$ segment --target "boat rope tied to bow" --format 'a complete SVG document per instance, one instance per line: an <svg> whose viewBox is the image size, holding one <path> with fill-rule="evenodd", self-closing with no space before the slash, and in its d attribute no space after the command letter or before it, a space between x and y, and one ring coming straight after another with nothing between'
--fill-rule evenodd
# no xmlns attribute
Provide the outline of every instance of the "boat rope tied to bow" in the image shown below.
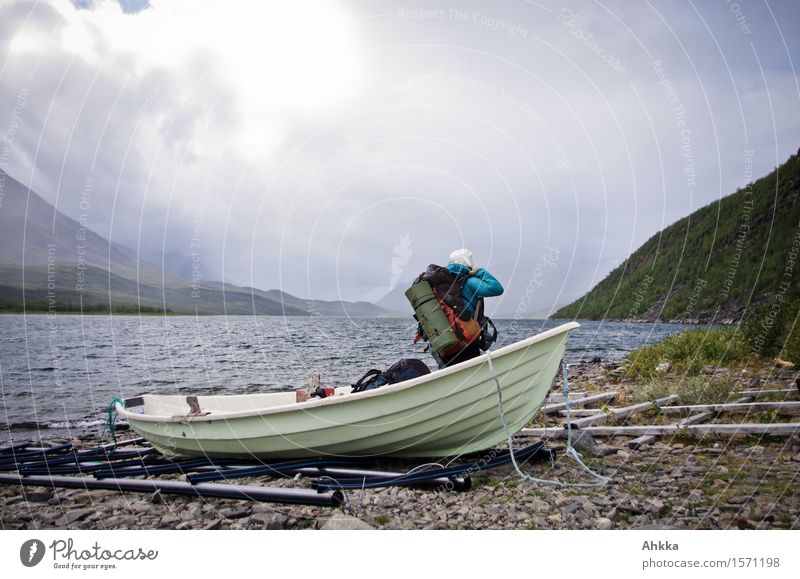
<svg viewBox="0 0 800 579"><path fill-rule="evenodd" d="M570 483L533 477L522 472L516 460L513 444L512 435L507 423L504 411L500 381L495 370L490 352L486 351L488 366L496 385L500 418L508 439L510 457L515 470L522 480L539 484L559 486L563 488L576 487L597 487L604 486L612 482L611 478L600 475L589 468L582 460L580 455L572 445L572 432L570 416L570 406L568 374L566 362L562 360L561 365L563 377L563 392L566 408L567 418L567 444L564 454L574 460L589 474L594 478L596 482L586 483Z"/></svg>
<svg viewBox="0 0 800 579"><path fill-rule="evenodd" d="M124 409L125 405L125 401L119 397L115 397L111 402L108 408L106 419L101 435L101 439L107 430L111 433L112 439L115 446L116 446L117 442L115 431L116 420L118 416L118 412L116 408L117 403L121 404Z"/></svg>

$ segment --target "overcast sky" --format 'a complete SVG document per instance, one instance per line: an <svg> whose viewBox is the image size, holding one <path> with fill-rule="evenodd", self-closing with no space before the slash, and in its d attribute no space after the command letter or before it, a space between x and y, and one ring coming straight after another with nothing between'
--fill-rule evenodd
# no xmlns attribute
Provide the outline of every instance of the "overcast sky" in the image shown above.
<svg viewBox="0 0 800 579"><path fill-rule="evenodd" d="M189 274L194 251L205 277L317 298L377 299L396 283L405 284L430 262L445 263L451 250L465 246L506 285L507 293L491 305L501 313L539 313L579 297L658 230L695 210L772 170L800 147L799 2L527 2L221 2L171 1L131 2L7 1L0 3L0 140L0 166L73 218L86 212L91 229L140 251L143 258Z"/></svg>

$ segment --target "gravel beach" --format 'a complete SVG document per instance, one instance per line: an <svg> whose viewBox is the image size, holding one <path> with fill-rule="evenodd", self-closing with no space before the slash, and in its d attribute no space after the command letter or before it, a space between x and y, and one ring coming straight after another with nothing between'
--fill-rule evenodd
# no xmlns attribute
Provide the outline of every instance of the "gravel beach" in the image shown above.
<svg viewBox="0 0 800 579"><path fill-rule="evenodd" d="M589 467L614 480L608 486L563 488L521 481L511 466L473 475L471 491L461 492L397 488L346 492L346 503L341 509L143 494L11 486L0 486L0 521L3 529L316 529L335 528L426 529L796 529L800 524L800 496L796 491L800 462L800 433L779 437L754 435L692 436L681 433L632 450L627 443L631 437L600 438L580 441L579 449ZM571 367L573 391L592 393L616 388L624 401L637 387L622 380L616 365L597 362ZM725 375L743 388L769 389L794 387L798 378L796 370L766 367L757 371L708 369L707 375ZM534 477L565 482L593 482L574 461L563 455L564 440L550 440L547 445L556 455L555 465L543 462L522 465L523 471ZM245 484L309 488L309 480L297 478L278 480L262 477L236 481ZM746 418L748 422L797 422L797 415L772 412ZM653 411L629 418L625 424L651 424L661 418ZM96 446L99 441L92 436L71 441L78 447ZM534 441L519 436L514 442L520 446ZM744 419L732 414L723 421L731 423ZM778 399L798 400L796 391ZM544 419L538 416L534 425L545 425Z"/></svg>

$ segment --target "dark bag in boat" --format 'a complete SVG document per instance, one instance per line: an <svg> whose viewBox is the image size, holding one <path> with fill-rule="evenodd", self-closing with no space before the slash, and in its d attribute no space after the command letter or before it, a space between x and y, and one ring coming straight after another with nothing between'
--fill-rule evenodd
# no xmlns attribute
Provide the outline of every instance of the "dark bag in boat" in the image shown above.
<svg viewBox="0 0 800 579"><path fill-rule="evenodd" d="M479 337L479 346L480 350L485 351L489 350L492 345L496 340L498 334L497 329L492 320L484 314L484 304L482 299L480 299L476 307L476 318L481 328L481 333Z"/></svg>
<svg viewBox="0 0 800 579"><path fill-rule="evenodd" d="M352 393L374 389L387 384L394 384L422 376L431 373L430 369L425 363L418 359L402 359L384 371L373 369L368 370L356 383L352 385Z"/></svg>
<svg viewBox="0 0 800 579"><path fill-rule="evenodd" d="M497 338L497 329L492 320L488 317L483 317L481 321L482 332L480 336L479 346L482 351L488 351Z"/></svg>
<svg viewBox="0 0 800 579"><path fill-rule="evenodd" d="M388 368L383 373L387 379L389 384L397 383L432 373L430 369L422 360L416 359L402 359Z"/></svg>

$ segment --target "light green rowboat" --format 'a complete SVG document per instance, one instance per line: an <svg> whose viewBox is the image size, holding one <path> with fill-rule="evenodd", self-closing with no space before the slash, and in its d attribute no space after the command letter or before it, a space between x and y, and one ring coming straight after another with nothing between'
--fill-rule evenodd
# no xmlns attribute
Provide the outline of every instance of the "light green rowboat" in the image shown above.
<svg viewBox="0 0 800 579"><path fill-rule="evenodd" d="M484 355L415 379L352 395L349 388L337 388L335 396L298 403L294 392L196 397L203 416L192 416L187 396L167 395L146 395L116 406L119 415L127 420L131 428L164 454L171 456L250 458L295 458L325 456L364 456L433 457L457 455L491 448L507 438L499 414L496 386L487 361ZM502 389L503 407L508 427L512 434L524 427L543 405L564 353L569 331L580 326L571 322L494 351L491 358Z"/></svg>

